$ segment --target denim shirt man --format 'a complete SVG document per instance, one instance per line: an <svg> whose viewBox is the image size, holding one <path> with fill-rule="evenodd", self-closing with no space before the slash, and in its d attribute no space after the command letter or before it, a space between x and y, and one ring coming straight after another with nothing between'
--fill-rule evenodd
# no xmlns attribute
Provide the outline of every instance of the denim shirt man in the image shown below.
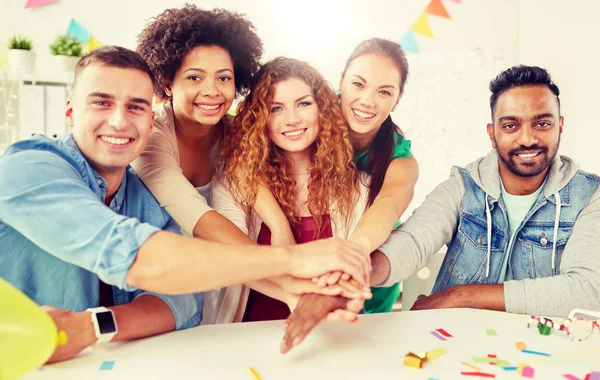
<svg viewBox="0 0 600 380"><path fill-rule="evenodd" d="M126 284L127 273L140 246L154 233L161 230L178 233L177 225L157 202L131 168L127 169L120 186L108 207L104 205L106 182L89 164L74 141L70 133L55 140L39 135L12 145L0 160L0 242L3 247L0 256L0 276L14 285L37 303L79 312L99 305L99 280L112 285L112 293L115 305L127 304L141 295L152 295L159 298L171 308L178 329L194 326L202 319L202 294L168 295L139 291Z"/></svg>
<svg viewBox="0 0 600 380"><path fill-rule="evenodd" d="M450 178L434 189L424 202L379 251L389 259L389 275L383 286L405 279L427 264L430 257L446 244L448 248L431 296L417 300L413 309L456 307L471 307L501 310L517 313L566 316L574 308L600 309L600 256L597 251L600 241L600 177L582 171L570 158L556 155L564 123L560 112L559 91L546 71L538 67L518 66L502 72L490 85L493 123L488 124L488 131L494 151L464 168L453 167ZM529 209L521 221L512 232L509 223L509 209L502 197L502 185L511 196L524 196L538 193L537 199Z"/></svg>

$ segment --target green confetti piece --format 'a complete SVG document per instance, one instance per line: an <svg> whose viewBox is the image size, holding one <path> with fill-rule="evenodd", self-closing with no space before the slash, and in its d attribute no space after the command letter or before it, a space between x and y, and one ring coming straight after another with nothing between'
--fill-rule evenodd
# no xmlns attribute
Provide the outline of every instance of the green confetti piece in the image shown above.
<svg viewBox="0 0 600 380"><path fill-rule="evenodd" d="M497 334L495 330L493 329L486 329L486 332L488 336L497 336Z"/></svg>

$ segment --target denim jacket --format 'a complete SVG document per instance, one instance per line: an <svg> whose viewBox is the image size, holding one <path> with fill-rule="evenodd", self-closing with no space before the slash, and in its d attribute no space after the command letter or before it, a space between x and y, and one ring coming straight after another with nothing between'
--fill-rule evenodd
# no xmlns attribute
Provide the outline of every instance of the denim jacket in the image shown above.
<svg viewBox="0 0 600 380"><path fill-rule="evenodd" d="M515 232L515 238L509 256L509 270L513 279L504 283L505 302L507 311L547 315L566 315L574 307L600 309L600 254L597 250L600 245L600 222L599 177L582 171L567 157L557 156L551 166L545 187ZM436 293L458 284L498 283L502 265L510 238L506 210L501 197L500 179L497 154L493 150L489 155L463 168L454 167L450 179L439 185L399 230L380 250L390 258L392 273L386 283L403 279L426 264L428 259L445 244L448 249L432 292Z"/></svg>
<svg viewBox="0 0 600 380"><path fill-rule="evenodd" d="M202 293L172 296L145 292L129 287L126 282L127 273L135 258L138 250L151 235L160 230L178 233L178 227L138 178L131 168L127 169L120 186L109 206L104 205L106 182L87 162L71 136L67 134L55 140L39 135L12 145L0 160L0 261L0 275L40 305L48 305L78 312L99 305L99 279L112 286L115 304L126 304L142 294L150 294L163 300L171 309L174 315L177 329L186 328L198 324L202 317Z"/></svg>

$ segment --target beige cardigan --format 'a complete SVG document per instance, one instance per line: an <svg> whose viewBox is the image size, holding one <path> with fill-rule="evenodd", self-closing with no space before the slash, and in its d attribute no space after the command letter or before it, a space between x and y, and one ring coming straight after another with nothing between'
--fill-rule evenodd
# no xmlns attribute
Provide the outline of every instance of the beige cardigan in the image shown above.
<svg viewBox="0 0 600 380"><path fill-rule="evenodd" d="M220 179L214 179L211 194L214 209L226 217L251 238L256 241L262 221L252 209L248 215L241 206L236 203L232 195L222 183ZM214 317L214 323L222 323L241 322L244 314L249 293L249 288L242 285L234 285L219 290L218 300ZM368 192L368 188L363 183L369 183L370 176L361 172L360 190L359 197L354 207L348 228L344 229L343 223L339 216L332 212L331 218L332 222L333 235L345 239L352 234L360 222L366 208Z"/></svg>
<svg viewBox="0 0 600 380"><path fill-rule="evenodd" d="M174 116L171 102L167 102L154 106L155 117L153 125L153 129L144 152L132 163L132 167L154 196L179 225L182 230L191 236L194 228L200 218L207 212L212 210L207 201L184 176L180 164L178 144L175 129Z"/></svg>

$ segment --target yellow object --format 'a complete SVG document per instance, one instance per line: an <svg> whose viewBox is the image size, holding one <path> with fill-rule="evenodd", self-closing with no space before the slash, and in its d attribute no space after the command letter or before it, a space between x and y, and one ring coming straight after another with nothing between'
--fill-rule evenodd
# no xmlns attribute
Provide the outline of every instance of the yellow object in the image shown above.
<svg viewBox="0 0 600 380"><path fill-rule="evenodd" d="M97 48L104 46L103 44L92 36L91 36L87 43L87 46L86 53L88 53Z"/></svg>
<svg viewBox="0 0 600 380"><path fill-rule="evenodd" d="M430 38L434 38L430 25L428 21L426 13L422 13L413 24L411 28L412 31L420 34Z"/></svg>
<svg viewBox="0 0 600 380"><path fill-rule="evenodd" d="M517 372L520 374L522 374L523 368L528 367L528 364L522 362L518 364Z"/></svg>
<svg viewBox="0 0 600 380"><path fill-rule="evenodd" d="M67 339L66 335L63 331L59 333L51 317L23 293L4 280L0 277L0 300L2 300L2 311L0 315L0 380L13 380L38 367L47 361L54 351L57 344L65 344Z"/></svg>
<svg viewBox="0 0 600 380"><path fill-rule="evenodd" d="M431 360L436 358L442 355L446 352L444 348L440 348L426 352L426 358L427 360Z"/></svg>
<svg viewBox="0 0 600 380"><path fill-rule="evenodd" d="M409 352L409 353L405 355L404 361L404 365L410 367L419 369L422 367L423 363L426 359L424 354L422 354L418 355L411 352Z"/></svg>
<svg viewBox="0 0 600 380"><path fill-rule="evenodd" d="M262 380L261 378L255 370L251 367L249 367L249 370L252 375L253 376L255 380Z"/></svg>

